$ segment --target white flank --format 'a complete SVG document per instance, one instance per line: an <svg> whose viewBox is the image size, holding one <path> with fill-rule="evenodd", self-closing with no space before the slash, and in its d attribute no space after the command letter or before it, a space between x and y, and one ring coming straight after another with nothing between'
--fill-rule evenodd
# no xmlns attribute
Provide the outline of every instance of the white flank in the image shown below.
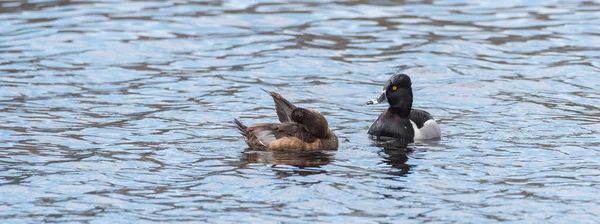
<svg viewBox="0 0 600 224"><path fill-rule="evenodd" d="M436 121L432 119L426 121L421 129L418 129L417 125L411 120L410 121L412 125L415 132L414 139L430 139L437 138L441 137L441 133L440 128Z"/></svg>

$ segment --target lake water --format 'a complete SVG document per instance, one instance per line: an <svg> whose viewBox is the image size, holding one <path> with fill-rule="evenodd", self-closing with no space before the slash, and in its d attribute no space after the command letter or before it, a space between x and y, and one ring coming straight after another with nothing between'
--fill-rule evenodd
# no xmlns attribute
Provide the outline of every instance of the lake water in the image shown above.
<svg viewBox="0 0 600 224"><path fill-rule="evenodd" d="M358 0L354 1L209 1L176 0L170 1L34 0L0 2L0 219L2 223L77 222L108 223L168 222L329 223L491 223L500 222L541 223L600 223L600 3L596 1L429 1ZM277 121L272 100L261 88L278 92L298 106L318 108L326 116L332 129L340 138L340 148L337 152L281 153L249 151L231 121L235 116L246 124ZM413 143L406 151L380 148L367 139L367 128L387 106L364 104L377 96L384 81L399 70L412 76L416 108L428 110L441 124L442 139Z"/></svg>

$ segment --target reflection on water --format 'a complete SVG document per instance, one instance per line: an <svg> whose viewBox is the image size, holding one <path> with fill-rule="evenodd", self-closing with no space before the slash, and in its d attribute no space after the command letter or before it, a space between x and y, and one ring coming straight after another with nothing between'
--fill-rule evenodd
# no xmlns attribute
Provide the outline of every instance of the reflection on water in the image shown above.
<svg viewBox="0 0 600 224"><path fill-rule="evenodd" d="M132 222L261 222L392 223L401 221L465 223L513 222L600 223L597 188L599 184L600 115L599 100L600 4L590 1L303 1L93 1L0 1L0 219L4 222ZM292 102L320 109L341 141L337 152L267 152L245 151L245 144L231 123L233 116L252 123L276 121L271 99L260 88L279 92ZM402 147L374 144L365 133L386 105L364 106L388 77L399 70L412 76L415 108L427 110L441 122L442 138L436 141L418 142Z"/></svg>
<svg viewBox="0 0 600 224"><path fill-rule="evenodd" d="M382 149L383 155L381 156L385 159L382 161L394 168L398 170L396 174L397 175L404 175L410 172L410 165L405 164L408 160L408 154L413 150L409 148L401 148L387 147Z"/></svg>
<svg viewBox="0 0 600 224"><path fill-rule="evenodd" d="M291 165L296 166L301 168L308 167L318 167L329 164L333 159L333 153L317 151L296 151L292 150L284 151L259 151L249 150L242 155L242 160L251 163L257 163Z"/></svg>

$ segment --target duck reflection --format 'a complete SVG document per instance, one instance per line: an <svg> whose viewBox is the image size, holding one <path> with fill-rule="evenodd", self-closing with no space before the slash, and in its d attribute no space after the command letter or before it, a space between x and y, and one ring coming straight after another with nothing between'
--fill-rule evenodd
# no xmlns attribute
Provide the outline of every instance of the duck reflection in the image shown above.
<svg viewBox="0 0 600 224"><path fill-rule="evenodd" d="M398 175L404 175L408 173L409 173L411 166L406 163L408 160L408 156L412 151L412 149L408 148L401 149L395 148L383 148L383 149L380 154L383 158L383 162L389 165L393 168L398 169L398 172L394 172Z"/></svg>
<svg viewBox="0 0 600 224"><path fill-rule="evenodd" d="M381 161L388 165L397 170L392 173L398 175L404 175L410 172L411 165L407 164L408 159L408 155L414 151L411 147L409 147L405 141L398 141L395 140L391 141L374 141L373 144L383 149L378 154L384 159Z"/></svg>
<svg viewBox="0 0 600 224"><path fill-rule="evenodd" d="M308 167L318 167L329 164L332 160L333 153L327 153L320 151L300 151L302 150L294 151L262 151L248 150L243 153L242 160L247 162L254 163L269 163L279 165L289 165L296 166L301 168Z"/></svg>
<svg viewBox="0 0 600 224"><path fill-rule="evenodd" d="M300 151L302 150L294 151L263 151L247 150L243 153L242 160L249 163L261 163L272 164L273 170L277 175L280 178L296 175L306 176L310 175L326 173L324 169L319 169L319 167L326 165L333 161L333 153L328 153L320 151ZM279 169L278 165L289 165L297 168L289 168L282 167Z"/></svg>

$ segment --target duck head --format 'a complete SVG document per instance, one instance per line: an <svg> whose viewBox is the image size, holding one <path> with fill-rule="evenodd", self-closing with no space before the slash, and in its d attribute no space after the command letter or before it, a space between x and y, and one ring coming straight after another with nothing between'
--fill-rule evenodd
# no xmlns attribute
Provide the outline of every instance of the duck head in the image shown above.
<svg viewBox="0 0 600 224"><path fill-rule="evenodd" d="M378 98L367 102L367 105L380 103L384 102L388 102L391 108L403 109L404 110L408 109L410 111L412 104L413 100L413 96L411 84L411 80L409 76L405 74L396 74L389 78L383 87L381 94Z"/></svg>
<svg viewBox="0 0 600 224"><path fill-rule="evenodd" d="M324 116L316 109L308 108L295 108L292 112L291 119L296 122L304 125L309 133L318 138L323 138L327 136L328 130L328 123Z"/></svg>

